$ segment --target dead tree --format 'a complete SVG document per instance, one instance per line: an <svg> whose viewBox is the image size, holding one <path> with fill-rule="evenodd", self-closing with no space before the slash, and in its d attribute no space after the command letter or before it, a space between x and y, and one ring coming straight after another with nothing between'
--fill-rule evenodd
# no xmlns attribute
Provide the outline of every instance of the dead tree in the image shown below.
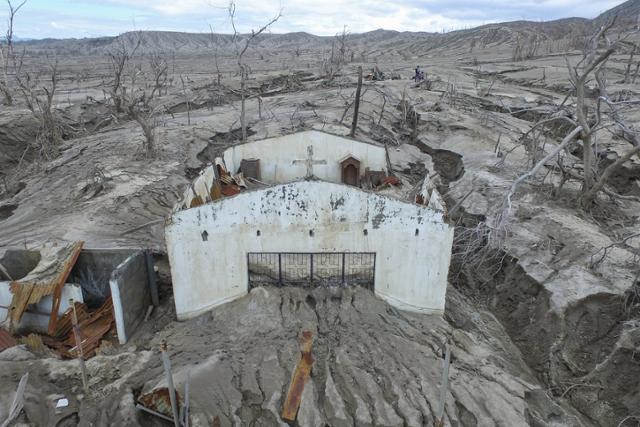
<svg viewBox="0 0 640 427"><path fill-rule="evenodd" d="M150 55L150 68L153 75L153 87L152 91L150 95L152 99L156 94L156 93L160 96L162 96L162 91L165 87L167 83L168 77L168 64L165 58L161 55L156 53Z"/></svg>
<svg viewBox="0 0 640 427"><path fill-rule="evenodd" d="M20 9L23 7L27 0L23 0L18 6L13 6L10 0L7 0L9 11L8 26L4 45L0 43L0 59L3 68L2 73L2 81L0 81L0 91L4 97L4 103L7 105L12 105L13 99L11 85L9 78L9 68L12 67L15 72L16 64L16 59L13 47L13 27L15 16Z"/></svg>
<svg viewBox="0 0 640 427"><path fill-rule="evenodd" d="M112 79L108 86L107 91L113 103L115 110L118 114L123 112L123 98L125 95L123 92L123 82L126 77L127 67L130 61L134 56L142 41L142 37L136 37L137 41L132 48L128 47L126 40L121 36L116 39L116 46L107 53L110 69Z"/></svg>
<svg viewBox="0 0 640 427"><path fill-rule="evenodd" d="M191 123L190 116L191 111L191 107L189 94L183 77L184 76L180 75L180 79L182 87L182 90L186 105L187 109L187 114L188 124L190 127Z"/></svg>
<svg viewBox="0 0 640 427"><path fill-rule="evenodd" d="M54 97L57 89L58 77L58 65L57 61L49 65L48 75L47 79L50 84L39 87L40 79L39 75L34 76L29 72L24 70L24 53L18 62L18 67L16 71L16 78L18 85L18 89L22 96L27 107L39 122L40 126L37 139L38 146L37 148L41 156L48 159L54 157L57 153L57 147L62 142L63 126L56 113L54 105Z"/></svg>
<svg viewBox="0 0 640 427"><path fill-rule="evenodd" d="M133 49L129 50L122 41L114 57L118 60L116 69L119 80L119 89L115 91L117 102L120 102L121 109L132 119L137 122L144 135L143 146L145 153L148 157L152 157L156 151L156 143L157 113L162 107L156 100L166 90L168 63L161 55L150 55L148 73L141 63L133 63L134 54L142 42L142 34L138 33ZM151 85L146 84L151 81Z"/></svg>
<svg viewBox="0 0 640 427"><path fill-rule="evenodd" d="M640 60L637 61L635 71L632 77L631 75L631 71L633 64L634 56L639 53L639 49L638 44L633 43L629 54L629 58L627 64L623 81L623 83L634 83L637 77L640 70Z"/></svg>
<svg viewBox="0 0 640 427"><path fill-rule="evenodd" d="M611 176L627 161L640 152L640 142L637 132L626 124L623 119L616 103L611 100L607 92L606 65L609 58L620 47L620 40L612 44L605 34L613 26L615 19L601 28L592 38L582 60L574 67L567 61L571 81L575 89L576 104L575 109L576 122L581 127L580 138L582 142L583 181L581 203L586 208L592 206L597 195L604 187ZM631 144L632 148L608 166L598 176L594 153L594 135L606 126L612 126L618 128L621 137ZM589 117L589 107L587 103L586 84L591 77L595 77L598 86L599 96L596 102L596 106L592 108L594 117ZM598 54L598 49L601 42L605 44L605 50ZM608 112L603 111L607 107Z"/></svg>
<svg viewBox="0 0 640 427"><path fill-rule="evenodd" d="M152 157L156 151L156 142L155 131L157 126L156 113L160 107L154 104L154 99L156 95L162 91L163 87L157 89L154 87L151 92L148 92L140 81L146 77L140 69L133 67L129 71L129 78L126 85L123 85L122 100L130 117L139 124L144 136L143 147L147 156Z"/></svg>
<svg viewBox="0 0 640 427"><path fill-rule="evenodd" d="M511 198L520 184L534 176L545 165L562 151L576 138L581 148L581 168L573 169L565 168L563 158L559 157L556 164L563 175L558 189L569 179L578 180L582 185L579 201L583 208L588 209L593 206L599 193L603 191L612 196L621 197L606 188L608 181L627 161L640 153L640 140L637 130L627 124L623 116L623 108L635 108L640 100L613 101L607 91L606 66L608 58L621 46L621 39L612 44L605 34L613 25L613 21L602 27L590 40L579 63L573 66L567 59L570 80L574 88L575 100L575 108L564 107L569 95L561 107L565 109L552 117L541 121L534 125L522 138L526 139L535 129L559 121L570 125L572 130L568 132L562 143L541 160L534 165L532 169L516 180L504 197L502 207L497 215L494 227L501 230L511 210ZM599 167L595 153L595 140L597 133L606 129L617 131L617 135L632 146L614 161L603 167ZM597 84L598 97L594 100L590 99L587 93L586 84L594 77Z"/></svg>
<svg viewBox="0 0 640 427"><path fill-rule="evenodd" d="M322 68L327 80L331 82L340 71L346 62L347 53L349 50L347 43L350 32L348 31L346 26L344 26L342 33L336 34L332 41L331 49L329 58L324 60Z"/></svg>
<svg viewBox="0 0 640 427"><path fill-rule="evenodd" d="M217 85L219 86L221 85L222 75L219 65L219 59L218 44L215 39L213 29L210 24L210 46L213 51L214 63L215 69L216 67Z"/></svg>
<svg viewBox="0 0 640 427"><path fill-rule="evenodd" d="M236 52L236 59L239 71L240 77L241 107L241 114L240 118L243 142L247 141L246 110L246 83L249 73L248 65L244 63L244 56L251 45L255 41L258 36L264 32L280 18L282 14L282 9L268 22L257 30L251 30L251 34L246 35L243 40L237 30L235 20L236 6L234 0L232 0L229 5L228 11L230 20L233 30L233 41Z"/></svg>
<svg viewBox="0 0 640 427"><path fill-rule="evenodd" d="M535 33L531 35L524 36L519 32L516 39L516 44L513 51L512 56L512 61L522 61L535 58L537 55L542 42L542 35Z"/></svg>

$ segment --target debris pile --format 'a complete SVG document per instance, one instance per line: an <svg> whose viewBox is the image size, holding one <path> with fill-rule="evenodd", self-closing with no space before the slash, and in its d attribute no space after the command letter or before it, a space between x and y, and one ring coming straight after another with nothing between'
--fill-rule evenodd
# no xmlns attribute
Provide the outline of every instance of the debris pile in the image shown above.
<svg viewBox="0 0 640 427"><path fill-rule="evenodd" d="M261 187L266 187L266 184L251 176L252 173L245 174L244 169L259 169L259 165L244 163L240 171L235 174L229 172L221 158L216 158L214 162L202 170L199 175L186 190L184 194L183 201L175 208L178 210L188 209L206 204L224 197L228 197L236 195L243 191Z"/></svg>
<svg viewBox="0 0 640 427"><path fill-rule="evenodd" d="M6 317L3 336L7 334L37 353L50 353L46 346L63 358L90 358L106 346L111 347L113 343L124 344L160 303L152 258L150 252L133 249L83 249L83 242L49 242L35 249L7 249L0 256L5 271L0 276L0 321ZM13 281L2 281L6 277L13 277Z"/></svg>
<svg viewBox="0 0 640 427"><path fill-rule="evenodd" d="M81 357L86 359L94 356L105 339L109 342L117 342L113 312L112 297L108 297L102 306L91 313L84 303L74 302L79 333L81 341L81 352L76 343L76 338L73 329L73 315L74 307L69 308L60 319L53 337L44 337L43 342L64 358L72 358Z"/></svg>

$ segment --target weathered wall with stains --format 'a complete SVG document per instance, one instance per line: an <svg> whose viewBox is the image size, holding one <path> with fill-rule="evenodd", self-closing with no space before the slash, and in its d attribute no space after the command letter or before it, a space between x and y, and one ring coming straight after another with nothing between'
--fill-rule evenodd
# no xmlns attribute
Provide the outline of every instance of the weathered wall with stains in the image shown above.
<svg viewBox="0 0 640 427"><path fill-rule="evenodd" d="M415 311L442 311L444 307L453 231L451 226L443 222L442 214L425 207L397 200L343 185L317 181L302 181L251 192L247 192L209 204L175 213L166 228L167 247L171 264L176 310L179 319L185 319L199 314L215 306L246 294L248 289L247 252L376 252L375 292L398 308Z"/></svg>
<svg viewBox="0 0 640 427"><path fill-rule="evenodd" d="M384 147L312 130L238 145L231 147L224 152L224 158L225 164L229 171L235 174L238 170L242 159L256 158L260 159L261 179L265 183L275 184L294 181L305 177L307 172L306 165L302 163L292 163L293 159L307 159L307 146L313 146L315 160L325 160L327 165L314 165L313 170L314 175L320 179L332 182L341 182L341 172L340 161L351 154L361 162L360 172L363 176L367 167L373 170L387 170L386 153Z"/></svg>

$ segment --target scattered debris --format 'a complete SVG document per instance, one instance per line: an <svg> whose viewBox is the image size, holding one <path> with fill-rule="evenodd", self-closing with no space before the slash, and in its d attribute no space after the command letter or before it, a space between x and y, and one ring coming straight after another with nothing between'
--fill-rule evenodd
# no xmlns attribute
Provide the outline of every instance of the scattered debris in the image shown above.
<svg viewBox="0 0 640 427"><path fill-rule="evenodd" d="M295 421L300 404L304 387L310 376L313 363L312 349L313 339L312 331L304 331L300 340L301 350L301 356L292 377L285 402L283 406L282 415L282 419L289 422Z"/></svg>
<svg viewBox="0 0 640 427"><path fill-rule="evenodd" d="M381 81L386 80L386 77L384 73L376 66L374 66L371 71L372 72L368 74L364 77L366 80L373 81Z"/></svg>
<svg viewBox="0 0 640 427"><path fill-rule="evenodd" d="M0 352L1 352L6 349L17 345L18 343L12 335L8 332L2 328L0 328Z"/></svg>
<svg viewBox="0 0 640 427"><path fill-rule="evenodd" d="M135 407L151 414L172 422L175 420L171 417L172 411L172 407L169 389L166 387L161 387L139 397L137 406ZM178 393L176 393L176 401L179 406L181 399Z"/></svg>
<svg viewBox="0 0 640 427"><path fill-rule="evenodd" d="M19 342L24 345L25 345L28 350L34 353L39 354L45 354L50 353L49 349L43 342L42 336L34 333L32 333L24 337L20 338Z"/></svg>
<svg viewBox="0 0 640 427"><path fill-rule="evenodd" d="M63 408L67 407L69 404L69 402L67 398L61 398L57 400L56 403L55 407L56 409Z"/></svg>
<svg viewBox="0 0 640 427"><path fill-rule="evenodd" d="M390 175L389 176L385 176L381 181L381 182L378 186L374 188L375 192L386 188L389 187L402 185L402 181L398 178L396 176Z"/></svg>
<svg viewBox="0 0 640 427"><path fill-rule="evenodd" d="M14 280L9 273L5 267L0 262L0 272L2 272L5 276L5 277L11 281L13 281Z"/></svg>
<svg viewBox="0 0 640 427"><path fill-rule="evenodd" d="M160 346L160 351L167 383L167 387L158 388L147 393L139 397L137 406L135 407L139 409L166 420L174 423L175 427L179 427L188 425L188 395L190 376L189 374L185 386L185 402L183 407L181 404L181 399L174 386L171 364L167 351L167 346L166 342L162 342Z"/></svg>
<svg viewBox="0 0 640 427"><path fill-rule="evenodd" d="M8 427L14 419L16 419L22 410L24 403L24 393L28 379L30 373L26 372L22 377L20 381L6 420L0 425L0 427Z"/></svg>

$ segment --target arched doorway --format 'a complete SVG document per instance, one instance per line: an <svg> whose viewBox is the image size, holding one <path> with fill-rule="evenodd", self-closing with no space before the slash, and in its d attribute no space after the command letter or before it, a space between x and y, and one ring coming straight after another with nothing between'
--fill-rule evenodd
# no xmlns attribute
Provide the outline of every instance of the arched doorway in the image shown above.
<svg viewBox="0 0 640 427"><path fill-rule="evenodd" d="M358 182L358 170L354 165L350 164L345 166L344 173L344 183L348 185L357 186Z"/></svg>
<svg viewBox="0 0 640 427"><path fill-rule="evenodd" d="M342 178L342 182L345 184L360 187L360 161L353 156L349 156L341 161Z"/></svg>

